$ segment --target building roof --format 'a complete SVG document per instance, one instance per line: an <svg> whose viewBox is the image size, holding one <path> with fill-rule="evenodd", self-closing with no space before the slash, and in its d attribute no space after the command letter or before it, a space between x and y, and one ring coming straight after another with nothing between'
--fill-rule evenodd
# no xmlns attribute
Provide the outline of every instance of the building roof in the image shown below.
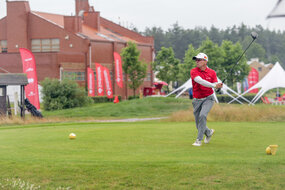
<svg viewBox="0 0 285 190"><path fill-rule="evenodd" d="M4 74L0 74L0 85L26 85L28 84L27 75L22 73L15 73L17 74L13 73L14 74L10 73L6 73Z"/></svg>
<svg viewBox="0 0 285 190"><path fill-rule="evenodd" d="M267 67L268 67L272 66L273 68L273 64L271 63L266 64L263 62L259 62L259 59L257 58L252 58L251 60L246 63L249 65L251 65L253 63L257 63L262 66Z"/></svg>
<svg viewBox="0 0 285 190"><path fill-rule="evenodd" d="M82 34L83 36L87 36L92 40L98 40L116 42L125 42L132 41L138 43L142 43L137 40L131 38L127 36L116 32L111 30L111 29L104 27L101 23L100 27L100 31L96 30L96 29L89 26L85 24L82 24L82 33L78 33L78 34ZM32 13L44 19L61 27L64 28L64 15L55 14L47 13L42 12L32 11ZM107 19L101 17L99 18L104 19L105 22ZM111 23L116 25L118 24L113 23L110 21L107 22ZM127 30L129 29L124 29Z"/></svg>

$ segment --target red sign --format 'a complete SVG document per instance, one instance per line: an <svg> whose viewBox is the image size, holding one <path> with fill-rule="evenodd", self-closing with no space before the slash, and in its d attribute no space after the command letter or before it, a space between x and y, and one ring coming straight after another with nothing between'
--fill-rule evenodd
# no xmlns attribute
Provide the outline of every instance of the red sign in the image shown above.
<svg viewBox="0 0 285 190"><path fill-rule="evenodd" d="M103 66L97 63L95 63L96 67L96 71L97 85L98 96L104 96L104 92L103 81L104 81L103 74Z"/></svg>
<svg viewBox="0 0 285 190"><path fill-rule="evenodd" d="M38 109L40 109L39 95L38 88L38 83L36 71L36 66L35 59L33 55L29 50L24 48L20 48L19 50L21 55L23 67L23 73L25 73L27 74L28 82L29 84L25 86L25 90L26 96L31 103L32 104Z"/></svg>
<svg viewBox="0 0 285 190"><path fill-rule="evenodd" d="M93 70L90 68L87 69L88 77L87 76L88 83L87 81L88 89L88 96L93 97L95 96L95 79Z"/></svg>
<svg viewBox="0 0 285 190"><path fill-rule="evenodd" d="M108 68L104 67L104 70L103 71L105 84L107 96L109 98L113 98L113 94L111 81L109 72Z"/></svg>
<svg viewBox="0 0 285 190"><path fill-rule="evenodd" d="M122 69L121 56L116 52L114 52L115 68L116 77L116 81L119 87L122 88L123 88L123 78Z"/></svg>
<svg viewBox="0 0 285 190"><path fill-rule="evenodd" d="M250 73L249 71L248 80L248 87L250 88L256 84L259 80L259 74L257 70L252 67ZM250 93L258 93L258 89L257 88L252 90L251 89Z"/></svg>

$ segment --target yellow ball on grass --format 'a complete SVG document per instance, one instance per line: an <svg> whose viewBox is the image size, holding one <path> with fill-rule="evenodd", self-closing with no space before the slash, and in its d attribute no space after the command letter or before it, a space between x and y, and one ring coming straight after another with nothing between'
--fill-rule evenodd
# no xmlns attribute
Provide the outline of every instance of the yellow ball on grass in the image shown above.
<svg viewBox="0 0 285 190"><path fill-rule="evenodd" d="M271 155L271 148L268 146L266 149L266 153L267 155Z"/></svg>
<svg viewBox="0 0 285 190"><path fill-rule="evenodd" d="M74 133L70 133L69 135L69 139L72 139L70 140L75 139L76 139L76 134Z"/></svg>

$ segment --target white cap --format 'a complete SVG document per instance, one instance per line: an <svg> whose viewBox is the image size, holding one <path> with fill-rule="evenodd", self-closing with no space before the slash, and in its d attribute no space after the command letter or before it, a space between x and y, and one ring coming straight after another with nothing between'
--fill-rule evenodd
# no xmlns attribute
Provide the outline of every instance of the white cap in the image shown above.
<svg viewBox="0 0 285 190"><path fill-rule="evenodd" d="M193 57L193 60L199 59L203 59L207 61L208 61L208 56L207 55L203 53L199 53L198 55Z"/></svg>

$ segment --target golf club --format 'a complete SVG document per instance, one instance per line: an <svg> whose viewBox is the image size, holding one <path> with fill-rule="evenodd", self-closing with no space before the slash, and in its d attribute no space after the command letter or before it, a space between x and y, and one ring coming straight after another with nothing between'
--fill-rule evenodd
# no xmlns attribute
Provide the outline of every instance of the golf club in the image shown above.
<svg viewBox="0 0 285 190"><path fill-rule="evenodd" d="M257 39L258 35L256 32L252 32L251 34L252 40L251 42L240 56L237 60L233 67L231 68L230 72L227 72L227 74L225 78L223 79L222 83L224 83L227 79L229 75L231 75L233 70L243 56L247 50L251 45L254 41L255 40ZM221 88L216 91L217 92L219 92Z"/></svg>

